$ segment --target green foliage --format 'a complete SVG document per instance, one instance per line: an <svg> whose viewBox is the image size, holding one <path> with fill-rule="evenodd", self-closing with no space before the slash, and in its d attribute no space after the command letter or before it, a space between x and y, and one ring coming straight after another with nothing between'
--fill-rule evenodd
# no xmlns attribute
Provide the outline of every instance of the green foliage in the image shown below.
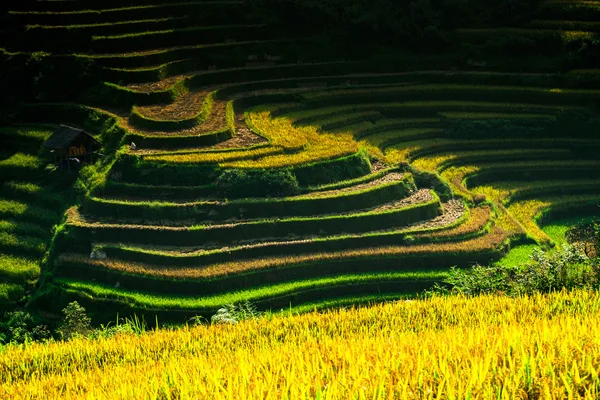
<svg viewBox="0 0 600 400"><path fill-rule="evenodd" d="M64 316L63 322L58 330L58 332L63 339L68 340L74 337L87 335L91 333L91 320L87 315L85 310L76 300L67 305L62 311Z"/></svg>
<svg viewBox="0 0 600 400"><path fill-rule="evenodd" d="M600 256L600 221L596 221L585 224L574 227L568 230L565 235L568 242L573 243L580 243L584 248L587 255L591 257L596 257Z"/></svg>
<svg viewBox="0 0 600 400"><path fill-rule="evenodd" d="M230 169L222 172L217 180L217 186L219 190L225 197L236 198L250 197L285 196L296 194L299 192L298 182L291 170L287 169L270 170L266 169L254 170L250 170Z"/></svg>
<svg viewBox="0 0 600 400"><path fill-rule="evenodd" d="M589 259L578 247L564 244L560 249L544 252L538 248L534 250L528 263L520 266L475 266L469 269L462 269L452 268L447 277L443 282L451 287L452 291L468 295L476 295L492 293L504 293L508 295L529 295L540 292L545 293L564 289L585 288L598 288L600 284L600 259ZM448 292L448 286L435 285L434 291Z"/></svg>
<svg viewBox="0 0 600 400"><path fill-rule="evenodd" d="M447 130L449 137L460 139L488 140L493 139L516 138L558 138L562 137L595 138L600 127L600 118L596 115L591 113L573 112L566 111L560 113L552 119L493 119L459 120L449 121Z"/></svg>
<svg viewBox="0 0 600 400"><path fill-rule="evenodd" d="M21 300L25 295L25 289L24 285L4 282L0 282L0 311L4 310L8 310L14 308L14 302Z"/></svg>
<svg viewBox="0 0 600 400"><path fill-rule="evenodd" d="M21 310L17 310L5 314L3 321L0 322L0 343L4 344L11 343L22 343L34 341L45 341L51 339L51 334L47 326L43 325L36 325L33 317L27 312Z"/></svg>
<svg viewBox="0 0 600 400"><path fill-rule="evenodd" d="M515 23L529 17L541 0L478 0L472 1L450 0L409 0L400 2L392 0L361 0L349 2L344 0L252 0L254 7L273 17L279 23L297 27L311 33L321 33L338 34L364 42L373 41L398 43L402 41L416 42L433 46L444 44L447 32L458 27L475 26L500 25L507 22Z"/></svg>

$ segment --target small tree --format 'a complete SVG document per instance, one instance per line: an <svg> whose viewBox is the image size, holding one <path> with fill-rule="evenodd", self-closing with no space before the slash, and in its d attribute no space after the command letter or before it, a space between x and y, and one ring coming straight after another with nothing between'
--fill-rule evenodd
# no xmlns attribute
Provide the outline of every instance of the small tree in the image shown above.
<svg viewBox="0 0 600 400"><path fill-rule="evenodd" d="M569 230L566 235L569 242L574 243L579 243L583 248L587 256L591 258L600 257L600 221L594 222L577 226Z"/></svg>
<svg viewBox="0 0 600 400"><path fill-rule="evenodd" d="M58 331L64 340L68 340L74 337L88 335L91 331L91 320L87 315L84 308L75 300L67 305L62 311L64 315L64 319Z"/></svg>

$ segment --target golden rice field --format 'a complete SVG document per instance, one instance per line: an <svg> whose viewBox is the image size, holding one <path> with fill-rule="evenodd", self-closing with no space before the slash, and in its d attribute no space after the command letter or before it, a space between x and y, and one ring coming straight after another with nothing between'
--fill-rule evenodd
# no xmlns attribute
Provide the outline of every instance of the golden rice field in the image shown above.
<svg viewBox="0 0 600 400"><path fill-rule="evenodd" d="M87 399L117 398L128 399L385 399L597 399L600 395L600 293L577 291L511 299L505 296L455 297L396 302L360 308L290 316L273 315L232 325L206 325L173 330L160 330L137 336L130 334L95 340L85 339L5 348L0 354L0 397L9 399L36 398Z"/></svg>

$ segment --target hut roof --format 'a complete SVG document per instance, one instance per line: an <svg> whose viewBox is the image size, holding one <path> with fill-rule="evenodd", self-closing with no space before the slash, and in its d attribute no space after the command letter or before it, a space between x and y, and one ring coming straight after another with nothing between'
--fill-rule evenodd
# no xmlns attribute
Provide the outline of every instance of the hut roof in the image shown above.
<svg viewBox="0 0 600 400"><path fill-rule="evenodd" d="M63 150L68 148L75 139L82 135L89 137L93 143L94 147L101 147L101 143L92 136L83 130L64 125L60 125L58 129L43 143L43 146L50 149L59 150Z"/></svg>

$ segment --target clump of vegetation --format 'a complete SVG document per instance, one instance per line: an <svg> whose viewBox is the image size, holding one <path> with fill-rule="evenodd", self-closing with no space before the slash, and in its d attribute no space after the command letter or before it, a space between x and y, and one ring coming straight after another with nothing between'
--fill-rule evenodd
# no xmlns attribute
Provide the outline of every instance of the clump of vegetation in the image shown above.
<svg viewBox="0 0 600 400"><path fill-rule="evenodd" d="M216 182L220 190L225 196L234 198L249 197L280 196L292 195L298 193L299 189L298 182L295 175L288 169L272 170L262 170L248 171L237 169L223 171Z"/></svg>
<svg viewBox="0 0 600 400"><path fill-rule="evenodd" d="M591 258L600 256L600 221L596 221L594 222L574 227L567 231L566 236L567 241L571 243L577 243L584 248L583 249L586 255Z"/></svg>
<svg viewBox="0 0 600 400"><path fill-rule="evenodd" d="M441 0L409 0L401 2L390 0L362 0L349 2L345 0L254 0L250 3L265 14L284 24L294 18L299 29L312 30L348 36L354 39L399 43L403 41L434 45L445 42L448 31L460 27L497 26L508 22L513 23L530 19L540 0L477 0L471 1Z"/></svg>
<svg viewBox="0 0 600 400"><path fill-rule="evenodd" d="M91 324L91 318L88 317L84 308L76 301L75 301L68 304L62 311L64 315L64 320L58 330L59 335L65 340L68 340L74 337L89 335L92 331Z"/></svg>
<svg viewBox="0 0 600 400"><path fill-rule="evenodd" d="M600 286L600 259L588 257L579 246L565 244L559 249L552 251L544 251L540 249L535 249L527 263L520 266L506 267L498 265L486 266L475 266L469 269L452 268L442 285L437 284L434 288L434 292L448 293L455 292L467 295L496 294L503 293L511 296L526 295L531 295L535 293L546 293L566 289L584 288L597 290Z"/></svg>
<svg viewBox="0 0 600 400"><path fill-rule="evenodd" d="M14 343L18 344L35 341L45 341L51 339L51 333L49 329L46 325L36 325L33 317L28 312L21 310L16 310L5 314L4 321L0 322L0 344Z"/></svg>
<svg viewBox="0 0 600 400"><path fill-rule="evenodd" d="M215 324L236 324L241 321L261 317L261 312L258 311L254 305L247 301L239 304L228 304L219 309L211 318L211 322Z"/></svg>

